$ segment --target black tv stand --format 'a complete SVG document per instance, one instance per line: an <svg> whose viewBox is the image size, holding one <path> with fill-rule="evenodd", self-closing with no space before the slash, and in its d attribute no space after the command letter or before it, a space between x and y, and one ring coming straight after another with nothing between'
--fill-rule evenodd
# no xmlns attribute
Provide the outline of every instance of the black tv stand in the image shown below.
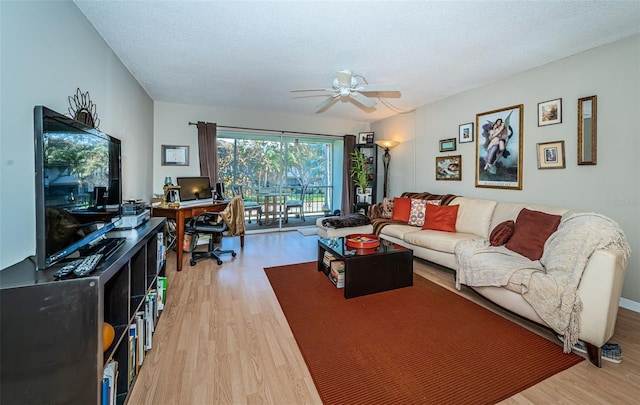
<svg viewBox="0 0 640 405"><path fill-rule="evenodd" d="M158 279L167 275L164 254L164 218L153 218L134 230L109 232L107 240L98 244L98 248L112 249L111 256L102 260L98 269L86 276L56 280L54 274L63 264L37 271L34 261L27 259L0 271L0 356L2 363L0 370L0 404L76 404L101 405L103 371L106 364L118 362L116 405L124 405L135 382L136 369L129 366L136 347L130 351L129 338L130 328L137 323L137 315L142 314L154 324L158 323L157 312L147 308L158 294ZM116 333L113 342L104 351L103 334L103 322L109 323ZM148 366L146 362L139 367Z"/></svg>

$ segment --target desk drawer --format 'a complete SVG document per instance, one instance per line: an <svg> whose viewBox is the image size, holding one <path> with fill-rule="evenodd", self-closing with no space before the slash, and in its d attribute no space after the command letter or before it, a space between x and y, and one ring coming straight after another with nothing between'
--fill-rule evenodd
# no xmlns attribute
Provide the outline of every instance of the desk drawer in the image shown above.
<svg viewBox="0 0 640 405"><path fill-rule="evenodd" d="M191 210L191 216L194 217L206 212L219 212L223 210L224 206L218 205L212 205L214 206L193 207Z"/></svg>

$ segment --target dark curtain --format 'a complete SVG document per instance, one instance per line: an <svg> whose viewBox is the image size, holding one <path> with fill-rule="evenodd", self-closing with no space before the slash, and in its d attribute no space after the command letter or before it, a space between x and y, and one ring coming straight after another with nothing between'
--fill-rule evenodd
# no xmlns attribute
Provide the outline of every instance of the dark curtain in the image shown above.
<svg viewBox="0 0 640 405"><path fill-rule="evenodd" d="M217 182L218 163L217 162L217 147L216 143L217 139L217 124L198 121L197 125L198 135L198 150L200 165L200 175L208 177L210 182L210 186L215 189Z"/></svg>
<svg viewBox="0 0 640 405"><path fill-rule="evenodd" d="M343 174L342 179L343 188L341 206L341 215L353 213L354 197L355 192L351 175L352 158L351 154L355 151L356 138L355 135L345 135L344 138Z"/></svg>

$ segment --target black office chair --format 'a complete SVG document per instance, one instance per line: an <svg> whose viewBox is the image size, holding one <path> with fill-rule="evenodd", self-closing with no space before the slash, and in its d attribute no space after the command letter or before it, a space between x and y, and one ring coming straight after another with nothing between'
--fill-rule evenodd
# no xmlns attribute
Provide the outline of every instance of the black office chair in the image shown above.
<svg viewBox="0 0 640 405"><path fill-rule="evenodd" d="M225 221L215 212L205 212L196 217L189 231L200 234L209 234L208 251L197 251L192 252L190 263L191 266L195 266L196 261L207 258L211 258L215 259L218 265L222 265L221 254L231 254L233 258L238 254L233 250L224 250L214 246L214 242L216 234L221 234L229 229Z"/></svg>

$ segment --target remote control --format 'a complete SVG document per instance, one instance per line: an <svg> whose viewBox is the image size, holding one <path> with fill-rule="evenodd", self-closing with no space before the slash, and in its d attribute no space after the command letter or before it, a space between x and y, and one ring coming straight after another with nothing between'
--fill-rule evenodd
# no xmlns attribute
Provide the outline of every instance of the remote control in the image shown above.
<svg viewBox="0 0 640 405"><path fill-rule="evenodd" d="M87 256L83 259L82 263L80 263L74 271L73 271L75 275L79 277L87 275L91 273L97 266L99 262L102 258L104 254L95 254Z"/></svg>
<svg viewBox="0 0 640 405"><path fill-rule="evenodd" d="M73 272L84 260L85 259L76 259L66 264L53 275L57 278L61 278L66 276Z"/></svg>

